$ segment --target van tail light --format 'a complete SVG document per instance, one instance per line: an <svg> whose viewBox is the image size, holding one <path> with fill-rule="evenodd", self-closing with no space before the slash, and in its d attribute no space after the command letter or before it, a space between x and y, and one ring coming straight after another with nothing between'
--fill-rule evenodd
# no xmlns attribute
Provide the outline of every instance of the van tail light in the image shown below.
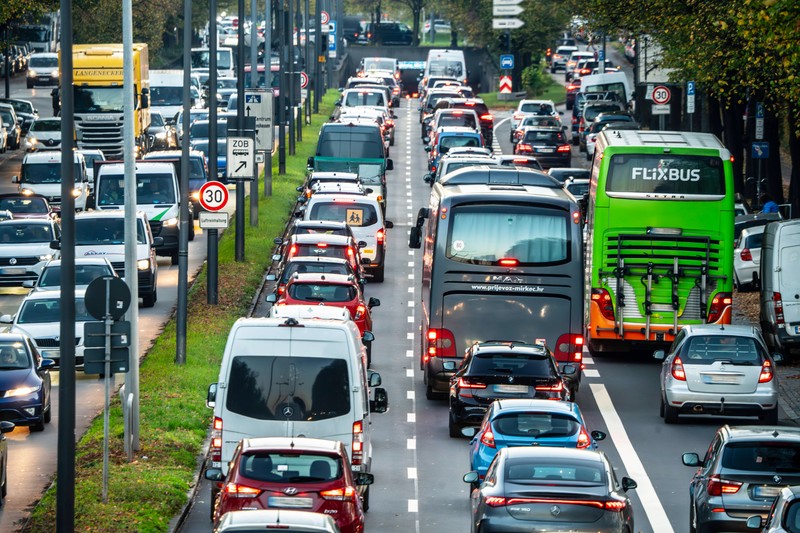
<svg viewBox="0 0 800 533"><path fill-rule="evenodd" d="M713 323L720 319L723 315L725 310L732 305L732 294L727 292L720 292L715 295L711 303L709 308L707 322L709 323Z"/></svg>
<svg viewBox="0 0 800 533"><path fill-rule="evenodd" d="M345 501L355 501L357 490L352 485L340 488L320 491L320 495L324 500Z"/></svg>
<svg viewBox="0 0 800 533"><path fill-rule="evenodd" d="M516 146L517 153L524 152L532 153L533 150L531 145L523 143L519 143Z"/></svg>
<svg viewBox="0 0 800 533"><path fill-rule="evenodd" d="M484 114L480 116L480 120L487 121L492 121L493 119L493 115L491 114Z"/></svg>
<svg viewBox="0 0 800 533"><path fill-rule="evenodd" d="M558 146L557 151L557 152L562 153L570 152L571 148L571 146L567 144L566 145L562 145Z"/></svg>
<svg viewBox="0 0 800 533"><path fill-rule="evenodd" d="M491 428L487 428L481 435L480 442L484 445L491 448L496 448L495 440L494 435Z"/></svg>
<svg viewBox="0 0 800 533"><path fill-rule="evenodd" d="M261 494L262 490L257 488L251 487L244 485L233 483L229 483L224 486L223 490L227 497L233 498L250 499L256 498Z"/></svg>
<svg viewBox="0 0 800 533"><path fill-rule="evenodd" d="M585 428L582 426L579 433L578 437L577 446L578 449L584 449L589 447L591 443L590 437Z"/></svg>
<svg viewBox="0 0 800 533"><path fill-rule="evenodd" d="M382 245L384 244L385 236L385 230L380 228L377 232L377 243L378 245Z"/></svg>
<svg viewBox="0 0 800 533"><path fill-rule="evenodd" d="M781 325L785 324L781 294L778 292L773 292L773 297L772 297L774 308L776 325Z"/></svg>
<svg viewBox="0 0 800 533"><path fill-rule="evenodd" d="M707 493L711 496L721 496L724 494L734 494L738 492L742 485L742 482L732 481L721 478L718 474L716 474L710 477L707 487Z"/></svg>
<svg viewBox="0 0 800 533"><path fill-rule="evenodd" d="M746 248L741 251L740 256L741 260L744 261L753 261L752 252L748 249L750 248Z"/></svg>
<svg viewBox="0 0 800 533"><path fill-rule="evenodd" d="M353 423L352 436L352 444L351 465L361 465L363 462L364 449L363 451L363 420L359 420Z"/></svg>
<svg viewBox="0 0 800 533"><path fill-rule="evenodd" d="M486 389L487 385L483 383L475 383L471 382L467 379L460 377L457 384L459 391L459 396L465 398L472 398L473 396L472 391L477 389L479 390Z"/></svg>
<svg viewBox="0 0 800 533"><path fill-rule="evenodd" d="M427 334L427 351L424 357L425 362L434 357L456 357L456 349L454 336L451 331L441 328L430 328Z"/></svg>
<svg viewBox="0 0 800 533"><path fill-rule="evenodd" d="M563 334L558 337L556 342L554 355L557 361L581 362L584 342L583 336L579 334Z"/></svg>
<svg viewBox="0 0 800 533"><path fill-rule="evenodd" d="M675 357L672 363L671 368L671 373L674 379L681 381L686 381L686 377L682 361L680 357Z"/></svg>
<svg viewBox="0 0 800 533"><path fill-rule="evenodd" d="M598 305L602 315L606 319L610 321L615 321L613 303L610 294L606 289L598 288L592 288L591 293L591 300Z"/></svg>
<svg viewBox="0 0 800 533"><path fill-rule="evenodd" d="M361 304L357 306L355 315L354 320L359 320L363 318L365 311L366 313L366 308L365 306Z"/></svg>
<svg viewBox="0 0 800 533"><path fill-rule="evenodd" d="M210 452L212 462L221 462L222 433L223 425L223 420L219 417L214 417L211 435Z"/></svg>
<svg viewBox="0 0 800 533"><path fill-rule="evenodd" d="M766 383L770 382L773 378L774 373L771 362L766 359L762 365L761 371L759 377L758 383Z"/></svg>

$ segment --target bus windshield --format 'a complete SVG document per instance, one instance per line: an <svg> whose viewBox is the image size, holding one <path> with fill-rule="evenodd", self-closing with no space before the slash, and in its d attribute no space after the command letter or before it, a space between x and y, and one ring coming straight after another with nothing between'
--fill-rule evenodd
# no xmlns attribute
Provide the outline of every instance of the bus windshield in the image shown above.
<svg viewBox="0 0 800 533"><path fill-rule="evenodd" d="M612 197L630 194L643 195L718 196L722 197L725 193L725 184L722 160L718 157L685 155L642 154L615 154L610 161L607 182L606 193Z"/></svg>

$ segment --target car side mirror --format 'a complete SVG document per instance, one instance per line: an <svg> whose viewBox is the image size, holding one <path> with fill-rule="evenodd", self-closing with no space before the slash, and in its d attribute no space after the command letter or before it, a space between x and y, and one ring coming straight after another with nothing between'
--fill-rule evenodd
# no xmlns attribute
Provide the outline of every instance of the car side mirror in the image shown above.
<svg viewBox="0 0 800 533"><path fill-rule="evenodd" d="M393 229L394 225L392 221L386 220L384 224L385 228L388 229Z"/></svg>
<svg viewBox="0 0 800 533"><path fill-rule="evenodd" d="M309 156L307 160L307 166L309 169L313 169L314 167L314 158L313 156Z"/></svg>
<svg viewBox="0 0 800 533"><path fill-rule="evenodd" d="M144 92L148 89L144 89L142 94L141 97L141 104L142 108L148 108L149 106L149 99L148 94Z"/></svg>
<svg viewBox="0 0 800 533"><path fill-rule="evenodd" d="M772 358L775 363L783 362L784 360L783 356L781 353L777 352L772 354Z"/></svg>
<svg viewBox="0 0 800 533"><path fill-rule="evenodd" d="M25 288L33 288L35 283L35 281L33 280L24 280L22 286Z"/></svg>
<svg viewBox="0 0 800 533"><path fill-rule="evenodd" d="M368 378L368 383L370 387L376 387L382 385L382 379L380 373L369 369Z"/></svg>
<svg viewBox="0 0 800 533"><path fill-rule="evenodd" d="M472 426L466 426L468 427L463 427L461 431L462 435L468 438L472 438L473 437L478 433L479 429L478 427Z"/></svg>
<svg viewBox="0 0 800 533"><path fill-rule="evenodd" d="M302 192L304 190L304 186L302 185L298 186L297 186L295 190L298 192Z"/></svg>
<svg viewBox="0 0 800 533"><path fill-rule="evenodd" d="M701 465L701 462L697 453L682 453L682 461L684 465L692 467L697 467Z"/></svg>
<svg viewBox="0 0 800 533"><path fill-rule="evenodd" d="M409 248L415 249L419 249L421 246L421 227L414 227L410 228L409 239Z"/></svg>
<svg viewBox="0 0 800 533"><path fill-rule="evenodd" d="M353 475L354 481L356 485L370 485L374 483L374 475L370 473L364 472L355 472L354 470Z"/></svg>
<svg viewBox="0 0 800 533"><path fill-rule="evenodd" d="M271 273L266 276L266 280L269 281L274 281L277 279L275 274Z"/></svg>
<svg viewBox="0 0 800 533"><path fill-rule="evenodd" d="M218 383L212 383L209 387L207 392L206 405L207 407L211 408L215 407L217 390L218 390Z"/></svg>
<svg viewBox="0 0 800 533"><path fill-rule="evenodd" d="M665 351L663 350L657 350L653 352L653 358L658 361L664 361L666 357Z"/></svg>
<svg viewBox="0 0 800 533"><path fill-rule="evenodd" d="M381 303L379 299L374 297L370 297L368 301L368 308L370 308L377 307L381 305Z"/></svg>
<svg viewBox="0 0 800 533"><path fill-rule="evenodd" d="M427 144L428 143L432 140L431 139L429 136L426 136L422 138L423 142Z"/></svg>
<svg viewBox="0 0 800 533"><path fill-rule="evenodd" d="M444 361L443 364L443 369L446 371L455 371L456 369L456 362L454 361Z"/></svg>
<svg viewBox="0 0 800 533"><path fill-rule="evenodd" d="M754 515L747 518L746 527L750 529L761 529L763 522L762 517L758 515Z"/></svg>
<svg viewBox="0 0 800 533"><path fill-rule="evenodd" d="M281 237L277 237L273 239L273 243L276 245L280 245L279 246L283 244L283 238Z"/></svg>
<svg viewBox="0 0 800 533"><path fill-rule="evenodd" d="M592 431L591 434L592 439L596 441L601 441L606 439L607 435L605 432L600 431Z"/></svg>
<svg viewBox="0 0 800 533"><path fill-rule="evenodd" d="M388 411L388 395L385 388L378 387L374 389L374 399L370 400L370 413L384 413Z"/></svg>
<svg viewBox="0 0 800 533"><path fill-rule="evenodd" d="M223 481L225 477L224 476L220 468L206 468L204 475L207 480L214 481Z"/></svg>
<svg viewBox="0 0 800 533"><path fill-rule="evenodd" d="M561 370L561 374L567 376L571 376L575 374L576 374L577 369L575 365L569 364L564 364Z"/></svg>
<svg viewBox="0 0 800 533"><path fill-rule="evenodd" d="M424 148L424 149L426 152L430 152L432 151L432 147L430 145L426 145Z"/></svg>
<svg viewBox="0 0 800 533"><path fill-rule="evenodd" d="M5 314L1 316L0 317L0 323L8 324L12 324L13 322L13 316L9 314Z"/></svg>
<svg viewBox="0 0 800 533"><path fill-rule="evenodd" d="M158 236L160 237L155 237L153 238L153 242L151 245L152 248L155 248L160 247L164 245L164 241L163 237Z"/></svg>
<svg viewBox="0 0 800 533"><path fill-rule="evenodd" d="M1 422L0 423L0 433L8 433L14 430L16 426L15 425L14 423L7 421L3 421Z"/></svg>
<svg viewBox="0 0 800 533"><path fill-rule="evenodd" d="M392 170L394 169L393 160L391 159L387 159L386 162L386 169L387 171Z"/></svg>
<svg viewBox="0 0 800 533"><path fill-rule="evenodd" d="M637 485L636 481L628 477L623 477L621 481L622 486L623 490L627 492L629 490L636 489L638 485Z"/></svg>
<svg viewBox="0 0 800 533"><path fill-rule="evenodd" d="M50 249L56 250L60 250L61 246L60 240L52 240L49 245Z"/></svg>
<svg viewBox="0 0 800 533"><path fill-rule="evenodd" d="M277 295L273 293L266 295L265 301L269 303L273 303L274 304L277 300Z"/></svg>
<svg viewBox="0 0 800 533"><path fill-rule="evenodd" d="M54 359L42 359L40 363L39 368L41 370L49 370L56 367L57 365Z"/></svg>
<svg viewBox="0 0 800 533"><path fill-rule="evenodd" d="M279 254L275 254L271 256L272 261L278 261L283 257Z"/></svg>
<svg viewBox="0 0 800 533"><path fill-rule="evenodd" d="M375 339L374 333L370 331L364 331L361 338L363 343L364 342L373 342Z"/></svg>
<svg viewBox="0 0 800 533"><path fill-rule="evenodd" d="M476 485L479 483L479 476L477 471L471 471L467 473L462 478L465 483Z"/></svg>
<svg viewBox="0 0 800 533"><path fill-rule="evenodd" d="M364 265L370 265L371 262L369 258L362 258L361 260L361 264Z"/></svg>
<svg viewBox="0 0 800 533"><path fill-rule="evenodd" d="M19 176L15 176L17 175L13 176L11 181L16 184L20 183L20 181ZM6 126L6 124L3 125Z"/></svg>

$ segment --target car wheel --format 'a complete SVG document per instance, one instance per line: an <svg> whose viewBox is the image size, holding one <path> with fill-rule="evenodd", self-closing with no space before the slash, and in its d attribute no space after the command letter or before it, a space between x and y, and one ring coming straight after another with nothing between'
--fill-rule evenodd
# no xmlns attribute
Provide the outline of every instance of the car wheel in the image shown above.
<svg viewBox="0 0 800 533"><path fill-rule="evenodd" d="M425 395L427 399L432 401L440 399L437 393L433 391L432 385L428 384L426 387Z"/></svg>
<svg viewBox="0 0 800 533"><path fill-rule="evenodd" d="M52 414L52 408L50 404L49 403L44 411L43 419L46 424L50 423L51 422Z"/></svg>
<svg viewBox="0 0 800 533"><path fill-rule="evenodd" d="M395 144L395 140L394 136L391 136L390 139L390 146L394 146Z"/></svg>
<svg viewBox="0 0 800 533"><path fill-rule="evenodd" d="M33 424L29 427L31 432L39 432L44 431L45 427L43 416L42 416Z"/></svg>
<svg viewBox="0 0 800 533"><path fill-rule="evenodd" d="M587 149L586 155L586 159L587 161L591 161L592 159L591 153L590 155Z"/></svg>
<svg viewBox="0 0 800 533"><path fill-rule="evenodd" d="M366 342L365 345L367 356L367 367L370 368L371 366L372 343L373 342Z"/></svg>
<svg viewBox="0 0 800 533"><path fill-rule="evenodd" d="M579 139L577 137L573 137L572 140L572 145L579 145Z"/></svg>
<svg viewBox="0 0 800 533"><path fill-rule="evenodd" d="M566 108L567 110L571 110L573 108L573 104L569 102L566 103Z"/></svg>
<svg viewBox="0 0 800 533"><path fill-rule="evenodd" d="M664 408L664 420L666 424L678 424L678 409L665 403Z"/></svg>
<svg viewBox="0 0 800 533"><path fill-rule="evenodd" d="M448 420L448 426L449 434L450 438L458 438L462 437L461 428L455 420L451 410Z"/></svg>
<svg viewBox="0 0 800 533"><path fill-rule="evenodd" d="M142 307L149 308L153 307L157 300L157 290L155 287L151 293L144 296L143 299Z"/></svg>
<svg viewBox="0 0 800 533"><path fill-rule="evenodd" d="M778 408L777 406L773 409L769 410L765 412L759 416L759 420L762 424L767 425L778 425Z"/></svg>
<svg viewBox="0 0 800 533"><path fill-rule="evenodd" d="M34 83L30 80L29 79L26 83L28 89L30 89L34 88Z"/></svg>
<svg viewBox="0 0 800 533"><path fill-rule="evenodd" d="M189 241L193 241L195 238L195 230L193 221L190 221L189 227L190 225L190 227L188 239Z"/></svg>
<svg viewBox="0 0 800 533"><path fill-rule="evenodd" d="M381 265L374 270L373 273L372 281L377 282L383 282L384 280L385 265Z"/></svg>

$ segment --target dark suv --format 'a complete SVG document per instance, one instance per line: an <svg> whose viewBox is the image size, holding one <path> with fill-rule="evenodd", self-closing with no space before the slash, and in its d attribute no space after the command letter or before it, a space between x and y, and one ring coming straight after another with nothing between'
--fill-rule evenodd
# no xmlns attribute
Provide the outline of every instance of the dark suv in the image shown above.
<svg viewBox="0 0 800 533"><path fill-rule="evenodd" d="M449 406L449 436L456 438L462 436L462 427L466 425L480 425L489 406L495 400L517 398L535 399L570 400L574 394L571 385L562 375L551 351L543 345L509 341L489 341L474 344L468 348L460 367L450 379ZM575 366L566 363L563 370L565 375L574 375L577 370ZM448 365L455 366L454 362L445 363L445 371Z"/></svg>
<svg viewBox="0 0 800 533"><path fill-rule="evenodd" d="M726 425L718 429L702 461L697 453L683 453L682 460L686 466L698 467L690 483L689 531L748 531L746 524L749 516L756 515L766 518L771 506L783 487L800 484L800 429L795 427L775 426L743 426L733 427Z"/></svg>
<svg viewBox="0 0 800 533"><path fill-rule="evenodd" d="M406 24L398 22L381 22L379 23L370 23L367 27L367 36L370 43L381 45L411 45L413 41L413 32Z"/></svg>
<svg viewBox="0 0 800 533"><path fill-rule="evenodd" d="M436 103L434 110L443 109L458 109L473 110L478 116L480 123L481 132L484 138L485 145L491 147L493 140L493 117L484 101L479 98L445 98Z"/></svg>

